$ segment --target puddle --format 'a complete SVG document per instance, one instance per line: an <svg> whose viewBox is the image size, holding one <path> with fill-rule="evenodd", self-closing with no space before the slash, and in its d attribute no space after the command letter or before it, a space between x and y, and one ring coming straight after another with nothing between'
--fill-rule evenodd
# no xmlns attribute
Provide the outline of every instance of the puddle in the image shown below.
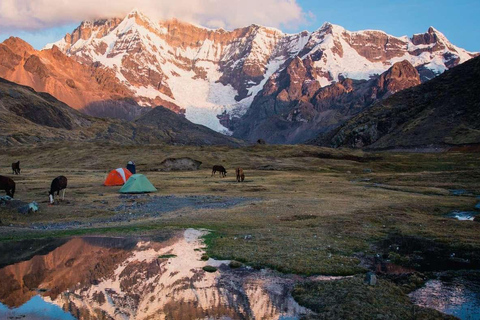
<svg viewBox="0 0 480 320"><path fill-rule="evenodd" d="M6 306L0 303L0 313L1 319L23 319L38 320L42 319L61 320L75 320L75 317L70 313L65 311L59 306L44 299L40 296L35 296L27 302L18 308L10 309Z"/></svg>
<svg viewBox="0 0 480 320"><path fill-rule="evenodd" d="M415 304L421 306L435 309L443 313L455 316L463 320L480 320L480 284L479 280L475 281L469 280L459 277L449 281L435 280L431 280L426 283L424 287L413 292L409 295Z"/></svg>
<svg viewBox="0 0 480 320"><path fill-rule="evenodd" d="M473 196L473 193L464 189L450 189L448 190L452 195L459 196Z"/></svg>
<svg viewBox="0 0 480 320"><path fill-rule="evenodd" d="M266 270L257 271L249 268L229 269L229 261L201 260L203 244L201 238L206 232L190 229L181 234L162 242L121 238L86 237L73 238L45 255L38 255L28 260L4 267L0 271L0 318L21 317L32 319L148 319L297 319L310 312L296 303L290 293L295 283L294 278ZM204 272L203 267L208 265L217 266L219 271L212 273Z"/></svg>
<svg viewBox="0 0 480 320"><path fill-rule="evenodd" d="M461 221L474 221L475 217L479 214L478 212L460 211L455 211L447 215L447 217L454 218Z"/></svg>

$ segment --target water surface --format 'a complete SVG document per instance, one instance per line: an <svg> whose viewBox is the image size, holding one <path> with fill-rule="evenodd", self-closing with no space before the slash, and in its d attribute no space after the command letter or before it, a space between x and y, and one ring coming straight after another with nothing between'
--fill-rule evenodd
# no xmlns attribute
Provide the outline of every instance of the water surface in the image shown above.
<svg viewBox="0 0 480 320"><path fill-rule="evenodd" d="M435 309L441 312L455 316L463 320L480 320L480 278L475 281L466 279L461 277L458 277L447 281L437 280L431 280L426 283L424 287L410 294L413 301L418 305Z"/></svg>
<svg viewBox="0 0 480 320"><path fill-rule="evenodd" d="M308 311L296 303L290 294L295 280L268 270L255 271L248 268L230 269L227 265L229 261L201 260L203 243L201 239L203 231L190 229L165 241L140 240L125 238L84 237L71 239L50 252L0 269L0 318L23 317L30 319L216 319L297 319ZM220 268L217 272L209 273L202 270L207 264Z"/></svg>

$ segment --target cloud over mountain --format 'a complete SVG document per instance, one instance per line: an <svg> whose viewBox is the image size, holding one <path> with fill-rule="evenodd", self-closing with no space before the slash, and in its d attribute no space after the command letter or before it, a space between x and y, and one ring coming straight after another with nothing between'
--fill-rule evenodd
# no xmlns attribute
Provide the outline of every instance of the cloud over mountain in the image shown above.
<svg viewBox="0 0 480 320"><path fill-rule="evenodd" d="M0 28L14 30L34 30L48 28L82 20L115 17L121 17L135 7L157 19L176 18L214 28L222 27L228 29L239 27L255 23L275 27L294 26L302 21L307 15L295 0L178 0L174 1L162 0L146 0L134 1L128 0L106 1L89 0L77 1L51 0L1 0L0 5Z"/></svg>

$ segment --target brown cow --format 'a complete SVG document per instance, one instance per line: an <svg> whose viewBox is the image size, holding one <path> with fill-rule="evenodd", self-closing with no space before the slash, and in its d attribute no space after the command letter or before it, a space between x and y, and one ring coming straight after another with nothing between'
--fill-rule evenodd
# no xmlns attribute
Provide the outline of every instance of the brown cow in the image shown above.
<svg viewBox="0 0 480 320"><path fill-rule="evenodd" d="M243 173L243 168L240 168L240 167L236 169L236 178L237 182L243 182L245 178L244 171Z"/></svg>
<svg viewBox="0 0 480 320"><path fill-rule="evenodd" d="M219 172L221 177L225 177L227 173L226 169L223 166L219 165L214 165L212 169L212 176L213 176L217 173L215 172Z"/></svg>
<svg viewBox="0 0 480 320"><path fill-rule="evenodd" d="M21 170L20 167L20 161L19 161L15 163L12 163L12 168L13 174L18 175L19 175Z"/></svg>
<svg viewBox="0 0 480 320"><path fill-rule="evenodd" d="M0 190L4 190L6 191L6 195L12 197L13 199L15 192L15 182L10 178L4 176L0 176Z"/></svg>

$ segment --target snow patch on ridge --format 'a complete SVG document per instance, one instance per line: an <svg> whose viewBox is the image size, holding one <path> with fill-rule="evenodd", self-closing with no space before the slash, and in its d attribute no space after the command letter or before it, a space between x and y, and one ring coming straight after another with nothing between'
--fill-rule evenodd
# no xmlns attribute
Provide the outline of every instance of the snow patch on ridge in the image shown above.
<svg viewBox="0 0 480 320"><path fill-rule="evenodd" d="M217 116L224 111L233 116L242 116L249 108L257 95L264 87L269 78L279 73L290 60L302 54L301 58L317 56L314 65L322 74L317 80L323 87L339 80L339 75L355 79L366 79L384 72L396 62L407 60L414 66L424 66L438 75L447 69L445 55L458 58L461 63L471 58L473 54L451 44L443 34L433 29L439 42L445 49L434 51L435 44L414 45L408 36L394 37L382 31L370 30L351 32L340 26L326 23L317 31L310 33L305 31L297 34L286 34L277 29L251 25L233 38L227 37L237 31L214 30L201 28L210 35L201 41L188 40L179 41L180 34L170 37L167 28L161 23L154 22L137 10L132 10L118 25L107 32L92 22L83 22L82 27L91 29L91 36L87 39L80 39L71 45L64 39L45 47L50 48L56 44L59 49L85 63L98 63L115 71L117 78L133 91L140 104L147 105L147 100L159 98L175 104L186 110L185 116L192 122L204 125L214 130L229 134L228 130L221 125ZM381 62L381 55L370 60L360 54L354 47L355 36L364 35L374 38L376 33L402 44L404 54ZM225 85L219 82L226 72L243 72L248 75L248 66L263 71L263 79L245 80L244 87L248 92L246 97L239 101L234 100L240 93L230 84ZM160 76L160 83L140 84L131 78L149 79L151 71ZM136 69L126 63L128 57L140 66ZM375 48L376 44L368 41L362 46ZM392 50L391 44L387 43L385 50Z"/></svg>

